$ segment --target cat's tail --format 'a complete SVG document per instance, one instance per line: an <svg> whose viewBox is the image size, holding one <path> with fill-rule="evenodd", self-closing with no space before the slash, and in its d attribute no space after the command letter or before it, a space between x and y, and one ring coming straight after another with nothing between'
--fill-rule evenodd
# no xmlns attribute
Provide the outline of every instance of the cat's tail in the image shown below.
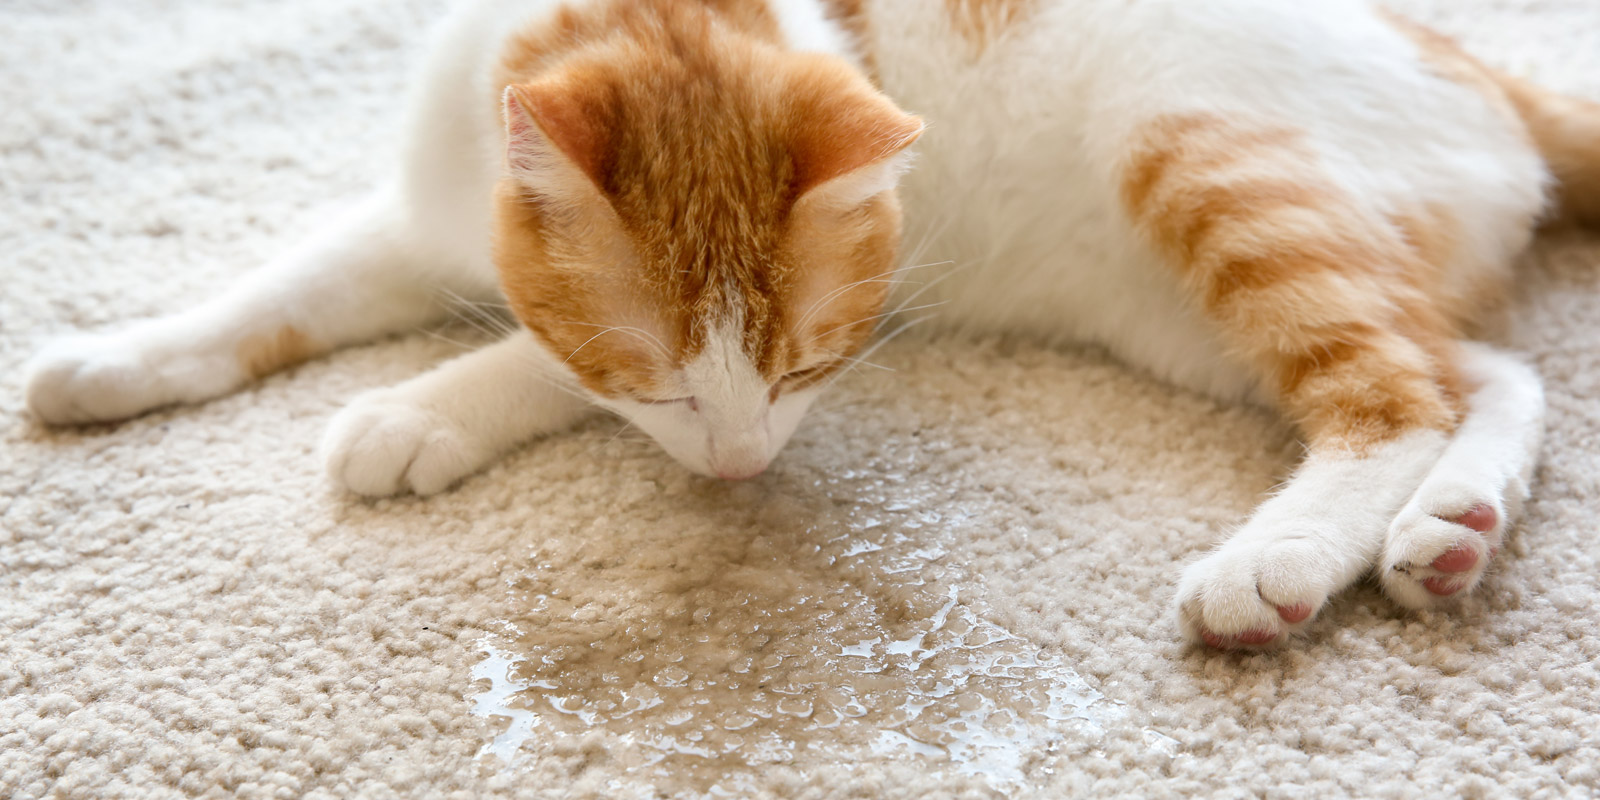
<svg viewBox="0 0 1600 800"><path fill-rule="evenodd" d="M1600 228L1600 103L1566 96L1540 87L1526 80L1497 73L1495 78L1522 119L1556 181L1555 194L1563 217L1590 227Z"/></svg>

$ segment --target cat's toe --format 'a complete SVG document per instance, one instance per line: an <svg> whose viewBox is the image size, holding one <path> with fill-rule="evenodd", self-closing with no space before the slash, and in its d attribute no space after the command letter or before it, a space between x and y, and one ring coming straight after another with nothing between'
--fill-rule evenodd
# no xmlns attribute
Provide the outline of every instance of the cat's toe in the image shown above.
<svg viewBox="0 0 1600 800"><path fill-rule="evenodd" d="M28 407L39 420L52 425L78 424L123 419L168 402L159 376L136 353L106 337L80 336L55 341L46 346L26 367L25 397Z"/></svg>
<svg viewBox="0 0 1600 800"><path fill-rule="evenodd" d="M1178 589L1177 608L1180 627L1188 640L1219 649L1253 649L1279 645L1308 624L1329 596L1328 580L1312 545L1302 540L1230 543L1184 570Z"/></svg>
<svg viewBox="0 0 1600 800"><path fill-rule="evenodd" d="M1380 566L1380 581L1385 591L1395 602L1412 609L1433 607L1448 599L1463 596L1476 588L1489 564L1498 552L1505 526L1505 514L1495 503L1479 498L1459 500L1437 508L1421 498L1406 507L1393 523L1387 538L1383 561Z"/></svg>
<svg viewBox="0 0 1600 800"><path fill-rule="evenodd" d="M328 475L338 484L360 495L383 496L409 491L421 495L438 493L481 466L486 460L482 447L474 445L467 436L447 419L430 410L402 400L387 398L381 394L358 399L338 414L330 425L322 446Z"/></svg>

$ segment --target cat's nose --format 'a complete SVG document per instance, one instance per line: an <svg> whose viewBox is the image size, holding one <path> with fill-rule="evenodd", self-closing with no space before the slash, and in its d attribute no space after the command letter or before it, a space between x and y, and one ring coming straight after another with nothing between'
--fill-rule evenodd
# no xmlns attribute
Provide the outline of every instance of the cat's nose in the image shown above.
<svg viewBox="0 0 1600 800"><path fill-rule="evenodd" d="M726 480L743 480L755 477L765 471L767 464L763 463L752 467L748 466L734 468L718 466L716 472L719 478Z"/></svg>
<svg viewBox="0 0 1600 800"><path fill-rule="evenodd" d="M727 438L720 441L713 439L709 460L712 470L718 477L729 480L743 480L761 474L771 461L764 432L752 432L741 436Z"/></svg>
<svg viewBox="0 0 1600 800"><path fill-rule="evenodd" d="M723 449L713 448L710 460L712 471L719 477L726 480L742 480L754 477L764 472L770 461L763 441L757 446L738 447Z"/></svg>

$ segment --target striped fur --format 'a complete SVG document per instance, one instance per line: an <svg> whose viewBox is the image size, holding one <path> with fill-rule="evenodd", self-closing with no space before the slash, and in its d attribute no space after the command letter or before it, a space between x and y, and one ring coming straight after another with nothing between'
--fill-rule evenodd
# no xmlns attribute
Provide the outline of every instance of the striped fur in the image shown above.
<svg viewBox="0 0 1600 800"><path fill-rule="evenodd" d="M1195 303L1222 328L1226 343L1260 372L1314 445L1358 451L1417 428L1452 432L1459 416L1460 390L1451 360L1455 332L1434 298L1441 269L1387 220L1372 218L1321 175L1315 159L1292 128L1241 125L1213 115L1193 114L1159 118L1141 131L1130 150L1121 188L1128 214L1161 249Z"/></svg>

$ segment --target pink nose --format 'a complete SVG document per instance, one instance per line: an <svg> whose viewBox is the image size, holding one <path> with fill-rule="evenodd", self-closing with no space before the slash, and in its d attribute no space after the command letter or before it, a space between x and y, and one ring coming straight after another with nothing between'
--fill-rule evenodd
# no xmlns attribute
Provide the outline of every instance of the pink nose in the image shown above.
<svg viewBox="0 0 1600 800"><path fill-rule="evenodd" d="M728 467L717 467L715 471L719 478L726 480L745 480L761 474L765 471L767 465L763 464L758 466Z"/></svg>

